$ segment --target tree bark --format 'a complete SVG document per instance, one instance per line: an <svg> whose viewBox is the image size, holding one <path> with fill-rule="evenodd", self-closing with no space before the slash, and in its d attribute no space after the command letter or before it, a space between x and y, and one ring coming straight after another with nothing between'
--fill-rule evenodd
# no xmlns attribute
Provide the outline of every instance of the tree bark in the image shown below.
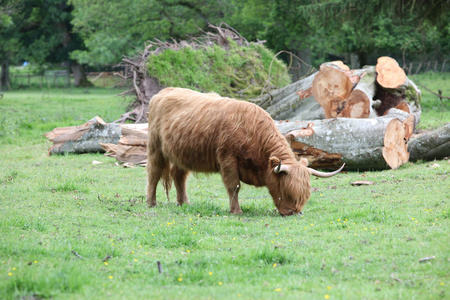
<svg viewBox="0 0 450 300"><path fill-rule="evenodd" d="M291 143L291 147L297 155L307 158L312 168L336 168L344 162L347 170L378 170L390 168L395 169L408 161L409 155L406 146L406 142L410 136L413 119L405 114L402 115L403 121L389 115L372 119L363 119L341 118L311 121L289 122L277 122L278 127Z"/></svg>
<svg viewBox="0 0 450 300"><path fill-rule="evenodd" d="M304 78L285 87L267 93L252 101L267 111L273 119L282 120L288 119L293 121L298 120L308 120L323 119L325 116L322 107L317 103L312 95L312 83L318 72L316 72Z"/></svg>
<svg viewBox="0 0 450 300"><path fill-rule="evenodd" d="M94 85L87 78L85 71L82 65L76 62L71 62L70 65L72 72L74 76L74 86L77 87L91 87Z"/></svg>
<svg viewBox="0 0 450 300"><path fill-rule="evenodd" d="M377 114L373 107L374 105L373 97L374 97L376 88L375 85L376 75L374 67L369 67L365 73L361 76L357 84L343 104L344 108L338 115L338 117L357 118L372 118L377 117Z"/></svg>
<svg viewBox="0 0 450 300"><path fill-rule="evenodd" d="M423 133L411 139L411 140L408 144L408 150L410 153L410 161L424 160L428 160L443 159L446 157L450 157L450 122L442 127L430 132Z"/></svg>
<svg viewBox="0 0 450 300"><path fill-rule="evenodd" d="M2 60L1 64L0 83L0 90L9 90L11 87L10 83L9 66L9 61L7 60Z"/></svg>
<svg viewBox="0 0 450 300"><path fill-rule="evenodd" d="M53 144L47 153L50 155L54 154L75 153L85 153L106 152L101 146L100 143L118 143L122 134L122 130L120 126L116 124L107 124L100 117L96 117L82 125L76 126L55 128L53 131L44 134Z"/></svg>

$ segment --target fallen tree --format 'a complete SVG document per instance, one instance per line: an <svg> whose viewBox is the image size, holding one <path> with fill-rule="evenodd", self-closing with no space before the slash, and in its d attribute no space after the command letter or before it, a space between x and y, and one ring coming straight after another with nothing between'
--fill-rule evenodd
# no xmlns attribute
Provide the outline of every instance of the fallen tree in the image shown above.
<svg viewBox="0 0 450 300"><path fill-rule="evenodd" d="M410 161L427 160L444 159L445 157L450 158L450 122L442 127L432 131L416 135L412 138L408 145L408 150L410 153Z"/></svg>
<svg viewBox="0 0 450 300"><path fill-rule="evenodd" d="M390 168L395 169L410 160L407 148L407 142L411 136L414 119L412 115L404 114L398 119L398 110L394 116L389 115L373 119L338 118L313 121L277 122L278 127L291 143L291 147L298 156L307 158L312 168L334 168L345 162L347 170L377 170Z"/></svg>

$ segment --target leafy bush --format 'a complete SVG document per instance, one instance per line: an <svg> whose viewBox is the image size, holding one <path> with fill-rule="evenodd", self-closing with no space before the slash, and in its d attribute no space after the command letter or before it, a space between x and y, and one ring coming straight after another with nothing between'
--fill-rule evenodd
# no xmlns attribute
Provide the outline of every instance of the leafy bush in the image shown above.
<svg viewBox="0 0 450 300"><path fill-rule="evenodd" d="M147 65L149 75L158 79L163 86L172 86L189 88L203 92L215 92L223 96L248 99L257 97L266 87L276 88L284 86L290 83L287 66L280 60L274 57L272 52L260 44L251 43L246 46L240 46L230 39L227 48L216 45L207 46L196 48L189 46L176 50L168 49L157 55L152 55L148 58Z"/></svg>

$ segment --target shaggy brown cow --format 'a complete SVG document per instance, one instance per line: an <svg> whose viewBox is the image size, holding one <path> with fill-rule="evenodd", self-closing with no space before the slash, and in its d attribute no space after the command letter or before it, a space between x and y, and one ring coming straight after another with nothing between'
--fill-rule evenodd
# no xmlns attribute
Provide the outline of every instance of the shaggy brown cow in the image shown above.
<svg viewBox="0 0 450 300"><path fill-rule="evenodd" d="M188 202L186 191L186 179L189 171L200 172L220 172L230 200L230 213L242 213L238 200L238 194L241 182L256 186L267 186L269 191L280 214L284 216L300 213L310 196L310 174L322 177L328 177L336 174L343 168L331 173L324 173L308 168L306 160L298 161L285 138L280 132L269 114L256 105L248 102L225 98L215 94L205 94L182 88L166 88L152 98L149 106L148 153L147 176L148 180L147 193L147 201L150 207L156 206L156 190L158 182L162 178L167 191L173 179L177 192L177 201L180 206Z"/></svg>

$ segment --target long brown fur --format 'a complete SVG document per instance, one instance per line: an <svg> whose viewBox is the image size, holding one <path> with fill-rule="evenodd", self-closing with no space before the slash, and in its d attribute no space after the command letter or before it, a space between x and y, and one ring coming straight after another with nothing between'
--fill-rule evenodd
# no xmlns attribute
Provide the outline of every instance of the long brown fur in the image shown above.
<svg viewBox="0 0 450 300"><path fill-rule="evenodd" d="M161 177L167 189L172 177L177 191L177 200L180 205L188 202L185 182L189 171L200 172L220 172L230 198L230 212L235 213L241 212L237 197L241 182L257 186L267 186L277 208L282 215L300 213L310 196L310 174L304 162L297 161L286 139L279 131L269 114L256 105L243 101L220 97L216 94L205 94L182 88L166 88L152 98L149 107L148 161L147 170L148 177L147 200L150 206L156 206L156 186ZM289 172L277 174L273 171L280 161L291 168Z"/></svg>

